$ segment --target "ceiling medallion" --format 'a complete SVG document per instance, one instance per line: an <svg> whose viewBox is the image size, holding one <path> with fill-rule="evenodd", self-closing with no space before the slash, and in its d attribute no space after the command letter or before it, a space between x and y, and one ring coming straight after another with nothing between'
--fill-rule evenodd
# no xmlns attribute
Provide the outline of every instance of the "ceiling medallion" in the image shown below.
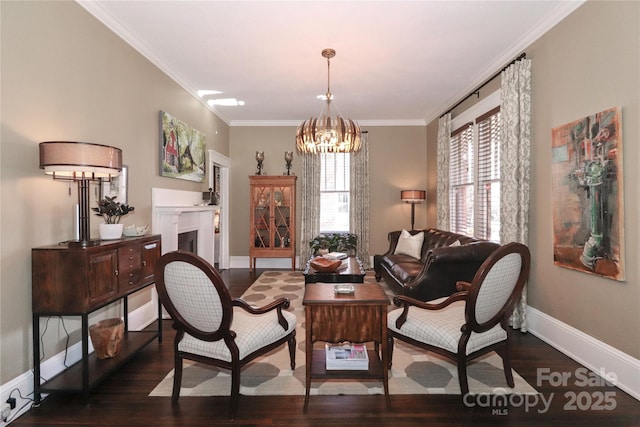
<svg viewBox="0 0 640 427"><path fill-rule="evenodd" d="M344 118L340 115L336 106L332 104L332 95L330 89L330 59L334 57L336 53L334 49L323 49L322 56L327 59L327 66L328 72L326 102L318 118L311 118L303 122L298 126L296 134L296 145L299 152L315 154L320 153L341 153L354 152L359 150L361 146L361 130L357 123L348 118ZM332 119L332 108L336 114Z"/></svg>

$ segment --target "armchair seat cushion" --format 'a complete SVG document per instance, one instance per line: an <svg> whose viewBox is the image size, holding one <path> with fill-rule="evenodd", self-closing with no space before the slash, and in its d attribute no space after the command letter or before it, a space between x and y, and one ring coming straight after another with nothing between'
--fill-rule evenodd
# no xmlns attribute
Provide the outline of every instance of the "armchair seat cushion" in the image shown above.
<svg viewBox="0 0 640 427"><path fill-rule="evenodd" d="M396 320L404 310L400 309L394 310L388 313L388 328L411 339L437 347L442 348L452 353L458 353L458 344L462 335L461 328L465 323L465 301L455 301L445 308L440 310L429 310L410 306L407 320L399 330L396 326ZM467 355L491 345L507 339L507 333L499 323L492 328L485 332L480 333L472 332L466 348ZM430 302L439 303L446 298L441 298Z"/></svg>
<svg viewBox="0 0 640 427"><path fill-rule="evenodd" d="M260 349L281 339L296 329L296 315L283 309L282 313L288 323L288 329L284 330L278 322L277 313L273 311L259 315L251 314L239 307L233 307L233 318L230 329L238 334L235 343L238 347L240 360ZM232 361L231 353L224 340L212 341L202 341L186 333L184 337L177 346L179 351L207 357L214 357L228 362Z"/></svg>

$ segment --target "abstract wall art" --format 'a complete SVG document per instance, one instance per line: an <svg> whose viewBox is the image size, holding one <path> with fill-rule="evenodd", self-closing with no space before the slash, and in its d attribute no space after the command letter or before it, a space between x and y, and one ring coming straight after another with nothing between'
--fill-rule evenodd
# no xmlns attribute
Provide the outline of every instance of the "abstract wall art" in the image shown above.
<svg viewBox="0 0 640 427"><path fill-rule="evenodd" d="M624 244L623 154L621 107L614 107L552 129L552 163L553 239L554 263L559 266L620 281L625 281Z"/></svg>

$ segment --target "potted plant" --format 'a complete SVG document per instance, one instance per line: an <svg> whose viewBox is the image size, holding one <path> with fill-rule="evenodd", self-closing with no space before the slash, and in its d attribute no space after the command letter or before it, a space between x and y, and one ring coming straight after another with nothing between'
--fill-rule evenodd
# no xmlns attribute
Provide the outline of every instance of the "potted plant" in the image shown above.
<svg viewBox="0 0 640 427"><path fill-rule="evenodd" d="M117 239L121 238L124 226L120 221L121 217L131 212L136 208L116 201L117 196L111 197L107 196L97 202L98 206L92 209L96 214L104 219L104 223L99 225L99 230L100 238L104 240Z"/></svg>
<svg viewBox="0 0 640 427"><path fill-rule="evenodd" d="M354 254L357 247L357 235L350 233L323 233L320 234L309 242L309 246L313 251L314 255L323 255L332 252L344 252L350 255Z"/></svg>

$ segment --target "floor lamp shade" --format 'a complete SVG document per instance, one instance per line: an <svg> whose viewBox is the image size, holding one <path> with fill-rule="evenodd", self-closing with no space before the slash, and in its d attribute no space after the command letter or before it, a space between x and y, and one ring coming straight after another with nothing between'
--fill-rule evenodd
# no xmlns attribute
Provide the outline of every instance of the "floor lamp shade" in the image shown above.
<svg viewBox="0 0 640 427"><path fill-rule="evenodd" d="M78 183L79 213L79 241L70 242L70 246L91 246L98 243L90 240L89 221L89 182L103 180L107 181L119 174L122 169L122 150L114 147L98 144L82 142L53 141L39 143L40 168L55 179L71 180Z"/></svg>
<svg viewBox="0 0 640 427"><path fill-rule="evenodd" d="M411 204L411 229L414 230L415 208L415 204L422 203L426 198L426 191L422 190L401 190L401 201Z"/></svg>

